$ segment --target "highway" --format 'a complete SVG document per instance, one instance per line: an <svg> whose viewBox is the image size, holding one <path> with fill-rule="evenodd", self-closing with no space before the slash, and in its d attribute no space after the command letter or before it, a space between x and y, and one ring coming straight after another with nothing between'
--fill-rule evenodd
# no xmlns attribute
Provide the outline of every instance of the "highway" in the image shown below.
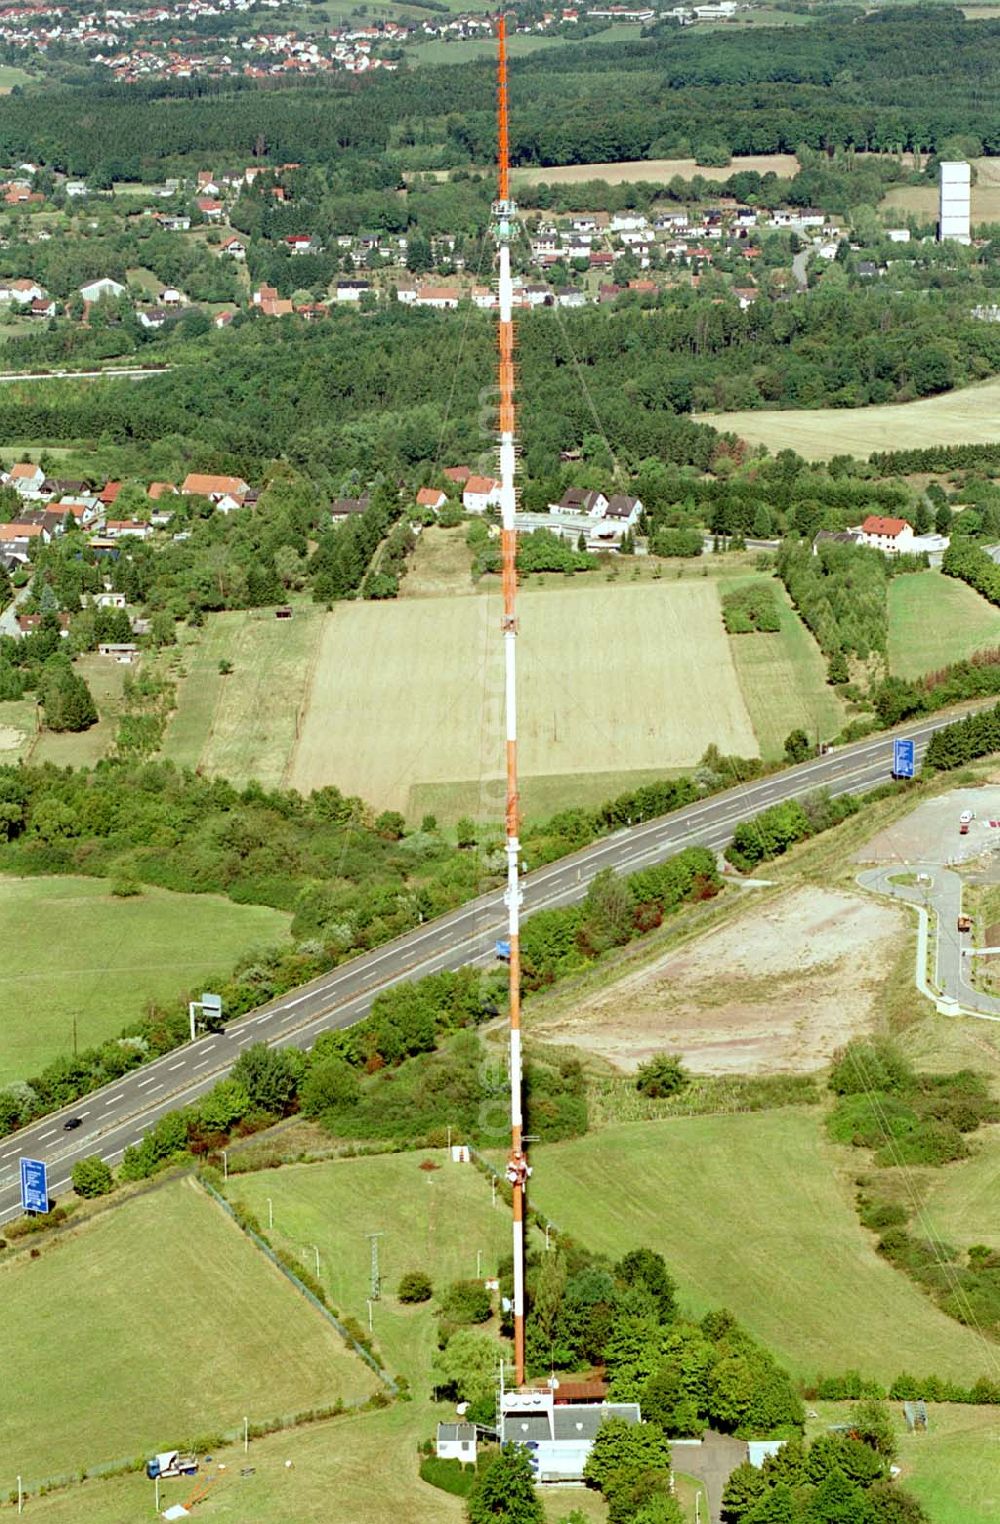
<svg viewBox="0 0 1000 1524"><path fill-rule="evenodd" d="M194 1101L224 1076L245 1047L260 1040L307 1049L323 1031L352 1025L366 1014L376 994L398 982L493 959L495 940L504 933L506 913L499 890L494 890L259 1008L220 1033L202 1037L0 1141L0 1223L20 1214L19 1155L44 1159L49 1167L49 1192L54 1198L67 1189L73 1163L96 1153L112 1164L166 1112ZM527 871L523 879L524 914L581 900L594 873L608 866L628 873L661 861L688 845L724 848L736 825L774 804L825 787L833 794L864 791L890 779L893 735L883 733L759 780L735 787L649 822L622 830L536 871ZM954 711L907 727L904 733L915 740L918 767L928 736L957 717ZM63 1124L70 1117L82 1118L82 1126L67 1133Z"/></svg>

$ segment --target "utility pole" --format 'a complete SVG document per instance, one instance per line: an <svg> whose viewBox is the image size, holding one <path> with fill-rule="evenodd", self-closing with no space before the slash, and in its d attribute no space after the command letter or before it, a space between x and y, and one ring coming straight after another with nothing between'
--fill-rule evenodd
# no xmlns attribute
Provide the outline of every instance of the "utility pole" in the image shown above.
<svg viewBox="0 0 1000 1524"><path fill-rule="evenodd" d="M371 1250L370 1289L369 1297L372 1302L380 1300L381 1284L379 1262L379 1248L378 1241L385 1234L380 1231L369 1233L365 1236L370 1240Z"/></svg>
<svg viewBox="0 0 1000 1524"><path fill-rule="evenodd" d="M501 14L498 21L498 196L492 208L494 234L498 247L499 273L499 449L503 612L501 626L504 646L506 799L505 818L507 881L504 898L508 913L510 1046L509 1055L511 1142L506 1174L513 1191L513 1305L515 1386L522 1387L525 1377L525 1330L524 1245L525 1191L530 1172L523 1148L519 917L522 894L519 881L520 867L516 665L517 611L515 445L513 292L510 248L517 208L510 195L506 18Z"/></svg>

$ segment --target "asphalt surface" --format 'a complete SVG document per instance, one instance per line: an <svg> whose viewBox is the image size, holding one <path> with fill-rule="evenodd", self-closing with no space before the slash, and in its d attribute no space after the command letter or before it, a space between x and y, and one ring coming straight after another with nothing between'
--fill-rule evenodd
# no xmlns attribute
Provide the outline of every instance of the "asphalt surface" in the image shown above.
<svg viewBox="0 0 1000 1524"><path fill-rule="evenodd" d="M112 1164L166 1112L194 1101L223 1077L246 1046L259 1041L308 1049L323 1031L351 1026L366 1014L376 994L398 982L469 964L493 962L495 941L506 930L506 911L497 889L251 1012L222 1033L207 1036L174 1051L0 1142L0 1223L20 1214L19 1155L46 1160L51 1197L67 1190L73 1163L96 1153ZM647 823L626 829L523 877L523 914L581 900L594 873L608 866L628 872L660 862L688 845L722 849L730 840L735 826L771 805L826 787L833 795L866 790L890 779L893 736L884 733L765 778L731 789ZM915 740L918 767L928 736L957 717L952 713L908 727L904 733ZM63 1127L69 1116L82 1118L82 1126L68 1133Z"/></svg>
<svg viewBox="0 0 1000 1524"><path fill-rule="evenodd" d="M916 905L935 914L932 934L935 959L934 983L943 996L954 1001L961 1007L1000 1019L1000 999L976 989L971 982L973 940L971 935L957 930L958 915L962 912L963 881L959 874L939 864L915 862L906 864L905 868L888 866L860 873L857 880L863 887ZM893 883L903 872L917 874L922 881L915 884Z"/></svg>

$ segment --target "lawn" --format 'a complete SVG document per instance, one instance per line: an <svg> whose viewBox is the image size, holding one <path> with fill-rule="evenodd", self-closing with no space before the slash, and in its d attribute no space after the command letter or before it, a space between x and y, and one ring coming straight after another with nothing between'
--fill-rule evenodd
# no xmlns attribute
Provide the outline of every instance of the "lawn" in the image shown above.
<svg viewBox="0 0 1000 1524"><path fill-rule="evenodd" d="M255 778L268 787L281 786L298 734L303 705L325 616L311 603L298 599L291 620L276 620L271 612L244 611L211 615L205 626L183 650L182 665L186 675L178 681L177 707L166 730L163 753L180 764L223 775L238 785ZM227 676L219 672L219 661L230 662L232 670Z"/></svg>
<svg viewBox="0 0 1000 1524"><path fill-rule="evenodd" d="M761 410L697 415L720 431L733 431L751 444L765 444L774 452L788 447L807 459L822 460L848 453L863 459L874 452L955 444L991 443L1000 439L1000 378L910 403L858 408L823 408L800 410Z"/></svg>
<svg viewBox="0 0 1000 1524"><path fill-rule="evenodd" d="M974 1333L947 1318L905 1277L876 1256L873 1240L857 1225L849 1181L838 1182L836 1153L821 1140L819 1115L811 1109L623 1124L569 1143L535 1149L531 1199L565 1231L615 1258L632 1246L647 1245L661 1251L678 1280L683 1302L699 1313L713 1306L727 1306L800 1378L853 1368L885 1381L902 1370L934 1372L970 1383L989 1368L989 1356Z"/></svg>
<svg viewBox="0 0 1000 1524"><path fill-rule="evenodd" d="M109 753L115 741L122 704L122 693L125 676L129 669L106 657L93 653L85 653L76 659L75 666L90 688L99 714L98 722L82 732L54 732L38 728L39 713L33 694L19 700L0 703L0 759L5 763L29 761L37 764L47 762L60 766L91 766Z"/></svg>
<svg viewBox="0 0 1000 1524"><path fill-rule="evenodd" d="M964 583L934 570L895 578L889 583L889 663L892 674L905 678L913 678L969 656L976 651L1000 645L1000 612Z"/></svg>
<svg viewBox="0 0 1000 1524"><path fill-rule="evenodd" d="M524 597L519 645L521 770L526 785L536 778L568 777L571 786L560 803L575 802L574 778L588 791L591 774L660 773L696 762L713 741L724 751L755 756L758 747L722 624L714 578L612 586L593 577L585 587L548 587ZM318 663L289 779L304 792L329 782L375 805L408 810L413 786L458 782L481 791L493 812L502 761L502 659L499 588L473 596L338 605L324 625Z"/></svg>
<svg viewBox="0 0 1000 1524"><path fill-rule="evenodd" d="M126 1023L139 1017L150 1000L176 1005L188 990L200 991L206 980L225 974L242 954L288 937L289 916L268 907L237 905L219 896L178 894L148 887L137 897L113 898L105 880L61 876L19 879L2 876L0 880L0 936L6 951L0 978L4 1039L0 1051L0 1083L27 1076L58 1055L72 1050L75 1018L77 1043L81 1049L118 1033Z"/></svg>
<svg viewBox="0 0 1000 1524"><path fill-rule="evenodd" d="M32 81L32 76L20 68L8 65L0 65L0 94L8 94L15 86L28 84Z"/></svg>
<svg viewBox="0 0 1000 1524"><path fill-rule="evenodd" d="M267 1228L269 1197L273 1208L272 1242L301 1255L303 1262L315 1271L315 1247L320 1252L320 1278L337 1308L365 1322L371 1263L369 1232L385 1232L378 1245L384 1298L372 1308L376 1345L391 1371L407 1375L418 1398L428 1397L428 1373L435 1346L436 1326L429 1304L404 1308L394 1294L400 1277L407 1269L425 1269L437 1290L455 1279L474 1277L479 1267L484 1275L496 1273L499 1257L509 1251L510 1217L500 1197L493 1208L488 1180L471 1166L452 1165L443 1149L435 1153L405 1153L293 1166L230 1178L230 1199L245 1201ZM431 1171L419 1168L427 1160L443 1167Z"/></svg>
<svg viewBox="0 0 1000 1524"><path fill-rule="evenodd" d="M751 582L767 581L774 591L781 618L781 632L729 636L729 640L738 677L763 756L770 760L783 758L785 737L795 728L803 728L811 739L830 739L840 731L845 721L845 708L825 679L825 663L818 646L790 605L786 595L776 579L744 578L721 584L720 595Z"/></svg>
<svg viewBox="0 0 1000 1524"><path fill-rule="evenodd" d="M0 1269L5 1314L0 1331L0 1361L4 1377L0 1488L6 1496L19 1473L26 1482L166 1448L205 1432L236 1429L245 1415L261 1420L337 1401L358 1402L377 1388L376 1379L333 1329L253 1246L228 1217L190 1180L176 1182L120 1206L45 1247L37 1261L24 1254Z"/></svg>

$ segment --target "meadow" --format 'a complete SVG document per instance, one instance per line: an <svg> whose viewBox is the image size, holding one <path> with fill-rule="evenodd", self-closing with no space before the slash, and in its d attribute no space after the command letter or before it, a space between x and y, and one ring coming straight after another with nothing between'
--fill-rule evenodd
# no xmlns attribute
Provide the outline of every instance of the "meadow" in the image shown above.
<svg viewBox="0 0 1000 1524"><path fill-rule="evenodd" d="M736 672L764 758L771 760L783 758L785 740L792 729L803 727L811 740L831 738L841 730L847 717L844 704L826 682L825 663L818 646L793 610L782 587L773 579L742 577L720 583L720 595L751 582L766 582L774 591L781 622L780 632L729 636Z"/></svg>
<svg viewBox="0 0 1000 1524"><path fill-rule="evenodd" d="M238 785L255 778L267 787L281 786L295 744L324 618L322 611L301 598L293 603L293 619L277 621L271 612L243 611L212 615L202 631L189 633L180 652L176 707L166 730L163 754L179 764L223 775ZM231 672L220 671L220 663L229 663Z"/></svg>
<svg viewBox="0 0 1000 1524"><path fill-rule="evenodd" d="M925 1370L969 1382L989 1368L990 1358L976 1334L947 1318L905 1277L876 1256L873 1239L857 1224L849 1179L839 1180L836 1152L821 1140L819 1116L810 1110L788 1109L762 1113L649 1121L610 1127L600 1133L535 1151L531 1199L566 1232L615 1257L632 1246L647 1245L662 1252L677 1279L683 1303L697 1312L726 1305L800 1378L853 1369L886 1381L902 1370Z"/></svg>
<svg viewBox="0 0 1000 1524"><path fill-rule="evenodd" d="M944 1242L963 1248L984 1242L994 1250L1000 1250L1000 1229L996 1209L1000 1172L1000 1125L981 1130L976 1138L972 1157L931 1173L923 1203L922 1220L932 1225L935 1232Z"/></svg>
<svg viewBox="0 0 1000 1524"><path fill-rule="evenodd" d="M85 731L56 733L39 727L39 711L32 693L22 699L0 703L0 763L27 761L37 763L50 762L59 766L91 766L111 750L115 740L122 706L122 690L127 669L110 658L87 652L76 659L75 666L90 688L99 714L98 722Z"/></svg>
<svg viewBox="0 0 1000 1524"><path fill-rule="evenodd" d="M370 1232L384 1232L379 1247L383 1296L373 1307L373 1327L377 1349L390 1370L407 1376L417 1397L426 1398L428 1371L435 1347L436 1327L429 1303L406 1308L394 1295L401 1274L413 1268L427 1271L437 1292L453 1280L496 1273L500 1257L509 1251L509 1216L501 1198L492 1207L490 1185L476 1168L451 1164L444 1150L296 1165L229 1178L229 1198L245 1202L261 1221L272 1242L297 1254L315 1272L315 1248L320 1252L320 1278L334 1305L364 1322L370 1287ZM269 1199L273 1213L273 1229L269 1228Z"/></svg>
<svg viewBox="0 0 1000 1524"><path fill-rule="evenodd" d="M339 1335L251 1244L231 1220L191 1180L176 1181L122 1204L48 1243L35 1261L25 1251L0 1269L5 1315L0 1333L0 1359L4 1373L0 1487L6 1496L17 1475L37 1481L82 1467L152 1453L199 1434L238 1428L245 1414L257 1421L319 1405L362 1401L378 1387L374 1373L346 1348Z"/></svg>
<svg viewBox="0 0 1000 1524"><path fill-rule="evenodd" d="M697 415L721 431L732 431L752 445L762 444L775 453L786 447L811 460L827 460L842 453L866 459L873 452L954 444L992 443L1000 439L1000 378L909 403L839 409L759 410Z"/></svg>
<svg viewBox="0 0 1000 1524"><path fill-rule="evenodd" d="M976 651L1000 646L1000 612L966 584L933 570L923 573L895 578L890 582L888 599L889 631L888 654L891 673L900 677L912 678L971 655Z"/></svg>
<svg viewBox="0 0 1000 1524"><path fill-rule="evenodd" d="M771 172L783 177L792 177L800 168L795 154L772 154L768 155L750 155L733 159L728 167L699 166L693 158L661 159L580 164L515 169L512 175L513 185L554 184L576 184L593 180L602 180L609 184L667 181L676 176L689 180L698 174L707 180L721 182L740 171L758 172L762 175Z"/></svg>
<svg viewBox="0 0 1000 1524"><path fill-rule="evenodd" d="M712 741L725 751L753 755L758 748L722 625L715 585L706 578L686 582L613 587L591 581L586 588L546 589L526 596L519 644L521 769L525 779L671 769L695 762ZM315 677L289 779L304 792L330 782L375 804L407 811L411 786L457 782L464 787L497 779L502 755L502 660L499 588L471 597L338 605L325 623Z"/></svg>
<svg viewBox="0 0 1000 1524"><path fill-rule="evenodd" d="M287 939L290 917L269 907L237 905L219 896L177 894L151 887L127 899L112 896L104 880L63 876L19 879L2 876L0 880L0 932L6 952L0 976L3 1040L0 1046L0 1084L29 1076L58 1055L73 1051L74 1037L80 1050L115 1035L153 1000L176 1006L188 990L199 992L205 981L226 973L243 953Z"/></svg>
<svg viewBox="0 0 1000 1524"><path fill-rule="evenodd" d="M422 65L458 64L481 58L496 58L496 40L487 35L475 38L463 39L435 38L407 50L407 59ZM558 32L536 35L514 33L507 39L508 56L516 58L551 49L562 50L579 40L572 35L572 28ZM610 26L585 40L591 47L639 40L638 27L625 23Z"/></svg>

